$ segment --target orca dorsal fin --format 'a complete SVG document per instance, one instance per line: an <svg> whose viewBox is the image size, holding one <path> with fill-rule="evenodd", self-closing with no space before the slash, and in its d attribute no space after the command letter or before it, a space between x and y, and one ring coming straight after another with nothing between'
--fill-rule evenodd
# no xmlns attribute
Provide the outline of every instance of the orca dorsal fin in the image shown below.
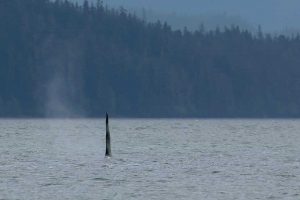
<svg viewBox="0 0 300 200"><path fill-rule="evenodd" d="M112 156L111 149L111 140L110 136L109 123L109 117L107 112L106 114L106 150L105 155L106 157L110 157Z"/></svg>

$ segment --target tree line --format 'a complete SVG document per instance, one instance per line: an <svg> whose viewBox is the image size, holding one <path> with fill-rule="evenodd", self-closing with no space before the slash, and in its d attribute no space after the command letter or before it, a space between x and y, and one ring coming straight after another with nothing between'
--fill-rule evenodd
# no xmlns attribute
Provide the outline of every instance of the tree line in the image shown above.
<svg viewBox="0 0 300 200"><path fill-rule="evenodd" d="M300 36L287 37L282 35L273 36L259 32L255 34L235 26L207 31L202 27L195 31L183 30L174 30L165 22L148 23L123 9L106 8L101 1L93 5L86 1L81 5L64 0L2 0L0 6L0 117L100 117L107 111L115 116L126 117L300 117Z"/></svg>

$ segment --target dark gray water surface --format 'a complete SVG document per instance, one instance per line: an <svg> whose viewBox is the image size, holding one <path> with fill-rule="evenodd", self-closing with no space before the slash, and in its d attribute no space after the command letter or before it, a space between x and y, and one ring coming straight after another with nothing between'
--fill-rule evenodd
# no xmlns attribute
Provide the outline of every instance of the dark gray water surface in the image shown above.
<svg viewBox="0 0 300 200"><path fill-rule="evenodd" d="M104 119L82 120L0 120L0 199L14 200L19 199L29 200L36 199L70 199L74 200L99 199L202 199L208 200L255 199L300 199L300 120L111 120L112 158L104 158L105 148L105 123Z"/></svg>

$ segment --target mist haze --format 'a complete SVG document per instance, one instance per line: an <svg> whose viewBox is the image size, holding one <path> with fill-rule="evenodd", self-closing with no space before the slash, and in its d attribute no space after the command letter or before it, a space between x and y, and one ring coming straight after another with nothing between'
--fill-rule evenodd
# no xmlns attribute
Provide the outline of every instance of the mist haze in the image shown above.
<svg viewBox="0 0 300 200"><path fill-rule="evenodd" d="M212 25L219 24L221 26L230 24L230 22L224 23L222 21L225 16L233 17L238 19L242 19L243 23L239 23L239 20L232 20L232 24L240 25L251 28L260 25L262 26L263 30L276 33L281 32L295 32L299 31L300 23L300 14L299 10L300 6L300 1L296 0L290 0L286 1L282 0L254 0L250 1L246 0L187 0L183 1L177 0L104 0L103 3L113 7L118 7L123 6L128 9L140 10L143 8L147 10L152 10L157 13L157 18L167 19L161 15L169 15L175 13L180 16L186 21L187 25L194 29L193 23L194 24L198 22L199 24L204 23L207 27L211 27L210 21L205 18L215 18L220 15L218 24L214 19ZM96 0L90 0L90 2L96 2ZM174 24L173 19L170 24ZM84 0L79 0L77 1L81 2ZM243 24L250 24L246 26Z"/></svg>

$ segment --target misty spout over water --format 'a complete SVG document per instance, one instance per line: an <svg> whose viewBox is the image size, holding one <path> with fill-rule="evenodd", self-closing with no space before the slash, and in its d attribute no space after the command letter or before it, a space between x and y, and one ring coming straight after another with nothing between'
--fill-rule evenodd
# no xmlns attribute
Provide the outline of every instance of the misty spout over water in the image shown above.
<svg viewBox="0 0 300 200"><path fill-rule="evenodd" d="M42 50L40 54L41 59L39 64L41 68L44 68L50 73L45 76L46 81L39 89L42 97L41 104L43 104L43 110L45 117L84 117L85 113L82 103L83 84L81 72L83 59L81 46L79 38L73 38L63 41L58 41L51 37L48 37L41 46Z"/></svg>
<svg viewBox="0 0 300 200"><path fill-rule="evenodd" d="M75 115L75 117L78 113L74 112L74 107L72 107L70 99L66 96L68 92L68 89L62 77L58 76L55 76L51 81L48 86L47 89L47 101L45 107L46 105L46 116L49 117L70 117Z"/></svg>

